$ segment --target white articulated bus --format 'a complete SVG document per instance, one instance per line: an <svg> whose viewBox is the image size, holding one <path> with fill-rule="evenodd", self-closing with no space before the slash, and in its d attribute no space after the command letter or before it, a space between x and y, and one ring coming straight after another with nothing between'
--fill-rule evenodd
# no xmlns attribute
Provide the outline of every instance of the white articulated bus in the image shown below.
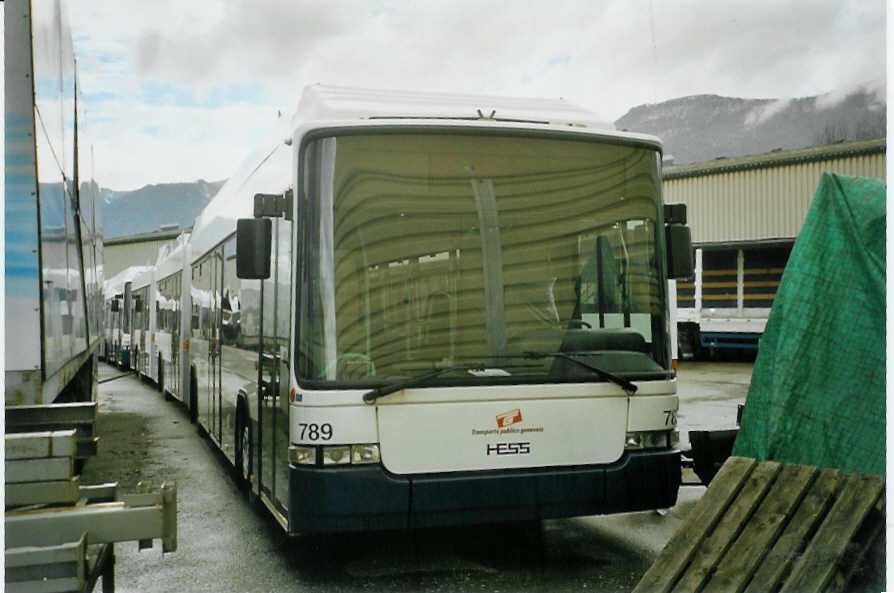
<svg viewBox="0 0 894 593"><path fill-rule="evenodd" d="M188 272L188 266L184 267L189 233L182 233L173 245L165 245L160 248L155 268L154 304L155 318L153 325L155 349L153 355L154 364L150 367L150 378L155 381L163 392L183 401L184 386L181 347L186 334L182 331L188 321L183 304L183 275Z"/></svg>
<svg viewBox="0 0 894 593"><path fill-rule="evenodd" d="M131 304L130 311L132 326L132 334L130 364L131 369L144 376L149 375L149 369L153 346L154 328L153 320L154 314L149 304L154 301L155 286L154 281L155 268L148 265L146 271L136 276L131 285Z"/></svg>
<svg viewBox="0 0 894 593"><path fill-rule="evenodd" d="M133 323L133 309L132 288L135 280L150 273L152 266L137 265L126 268L104 282L104 289L103 316L105 345L102 351L104 360L110 363L126 368L131 368L131 354Z"/></svg>
<svg viewBox="0 0 894 593"><path fill-rule="evenodd" d="M306 89L295 116L231 178L195 221L182 274L184 400L203 428L290 535L562 517L669 507L675 504L681 473L675 428L678 403L669 336L667 278L691 274L691 250L684 212L661 203L661 143L654 137L614 131L565 101L366 90L313 86Z"/></svg>
<svg viewBox="0 0 894 593"><path fill-rule="evenodd" d="M154 266L135 266L124 270L134 279L126 284L125 295L118 294L119 300L118 308L128 313L116 316L110 305L111 322L131 329L129 333L129 363L120 363L132 369L142 376L156 383L161 391L183 401L182 368L181 331L184 323L182 277L189 270L184 265L189 233L182 233L173 244L166 244L159 248L157 260Z"/></svg>

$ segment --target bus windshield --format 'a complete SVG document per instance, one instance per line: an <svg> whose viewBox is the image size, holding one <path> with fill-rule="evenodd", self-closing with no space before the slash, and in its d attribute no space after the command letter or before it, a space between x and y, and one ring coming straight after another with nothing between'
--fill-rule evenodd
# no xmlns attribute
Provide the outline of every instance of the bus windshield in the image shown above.
<svg viewBox="0 0 894 593"><path fill-rule="evenodd" d="M456 385L606 381L587 365L628 378L667 376L669 352L660 219L660 154L654 146L586 138L463 132L403 132L349 133L312 139L301 150L298 197L295 367L301 383L322 387L359 388L385 385L448 367L476 366L465 371L439 373L424 385ZM567 360L578 356L584 365Z"/></svg>

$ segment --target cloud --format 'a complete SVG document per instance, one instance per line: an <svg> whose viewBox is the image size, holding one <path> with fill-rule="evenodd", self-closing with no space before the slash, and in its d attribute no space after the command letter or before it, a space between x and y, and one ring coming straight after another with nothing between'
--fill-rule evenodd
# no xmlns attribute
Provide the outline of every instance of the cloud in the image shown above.
<svg viewBox="0 0 894 593"><path fill-rule="evenodd" d="M356 15L366 4L356 1L346 1L335 4L304 1L286 2L270 0L239 0L226 3L225 10L218 13L217 18L204 18L198 31L192 22L183 22L180 26L151 29L143 32L138 38L134 50L134 60L138 75L162 75L182 81L204 82L210 79L242 74L273 76L288 74L295 64L301 62L318 43L341 35L356 22Z"/></svg>
<svg viewBox="0 0 894 593"><path fill-rule="evenodd" d="M232 104L211 109L196 105L146 104L133 97L116 103L118 111L102 119L91 119L87 137L94 146L95 172L97 181L103 186L119 190L134 189L148 183L161 183L175 181L190 181L201 178L215 180L229 177L256 141L258 135L270 129L276 118L276 107L263 108L247 103Z"/></svg>
<svg viewBox="0 0 894 593"><path fill-rule="evenodd" d="M873 102L869 108L882 109L886 104L886 82L884 78L874 80L835 90L816 97L816 108L821 111L831 109L841 104L849 97L857 93L863 92L873 97Z"/></svg>
<svg viewBox="0 0 894 593"><path fill-rule="evenodd" d="M115 168L99 164L121 189L152 181L225 177L238 160L234 152L248 153L276 108L294 109L304 86L317 82L346 86L565 98L592 110L599 119L614 120L636 105L703 93L779 100L826 93L884 77L885 4L883 0L782 0L778 2L679 0L672 3L637 0L539 2L460 0L421 3L345 0L333 4L308 0L194 0L190 2L122 0L118 2L80 0L72 14L83 89L94 98L87 115L111 134L99 140ZM752 115L754 122L766 120L784 104L779 101ZM126 160L120 156L137 150L147 158ZM134 117L151 119L129 124ZM153 137L142 130L158 129Z"/></svg>
<svg viewBox="0 0 894 593"><path fill-rule="evenodd" d="M792 99L781 99L767 103L752 110L746 115L744 124L748 126L760 125L786 109L791 103Z"/></svg>

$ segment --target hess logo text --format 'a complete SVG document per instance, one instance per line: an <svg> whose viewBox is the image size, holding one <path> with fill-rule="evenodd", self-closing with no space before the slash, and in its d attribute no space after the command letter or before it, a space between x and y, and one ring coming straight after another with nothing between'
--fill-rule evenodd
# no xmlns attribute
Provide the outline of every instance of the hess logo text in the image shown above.
<svg viewBox="0 0 894 593"><path fill-rule="evenodd" d="M530 442L502 442L504 443L487 444L486 449L487 456L494 455L526 455L530 453Z"/></svg>

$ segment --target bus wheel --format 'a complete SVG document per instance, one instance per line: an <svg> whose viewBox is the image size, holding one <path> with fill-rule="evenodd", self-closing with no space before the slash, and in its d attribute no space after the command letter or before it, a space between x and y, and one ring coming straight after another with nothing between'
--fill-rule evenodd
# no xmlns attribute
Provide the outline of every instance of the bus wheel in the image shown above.
<svg viewBox="0 0 894 593"><path fill-rule="evenodd" d="M197 405L198 407L197 394L198 389L195 369L192 367L190 375L189 402L189 414L190 422L194 424L197 422L198 414Z"/></svg>
<svg viewBox="0 0 894 593"><path fill-rule="evenodd" d="M238 406L235 437L236 447L236 467L239 477L240 483L250 488L249 480L252 470L252 437L250 427L250 422L245 411L245 406L242 399Z"/></svg>

